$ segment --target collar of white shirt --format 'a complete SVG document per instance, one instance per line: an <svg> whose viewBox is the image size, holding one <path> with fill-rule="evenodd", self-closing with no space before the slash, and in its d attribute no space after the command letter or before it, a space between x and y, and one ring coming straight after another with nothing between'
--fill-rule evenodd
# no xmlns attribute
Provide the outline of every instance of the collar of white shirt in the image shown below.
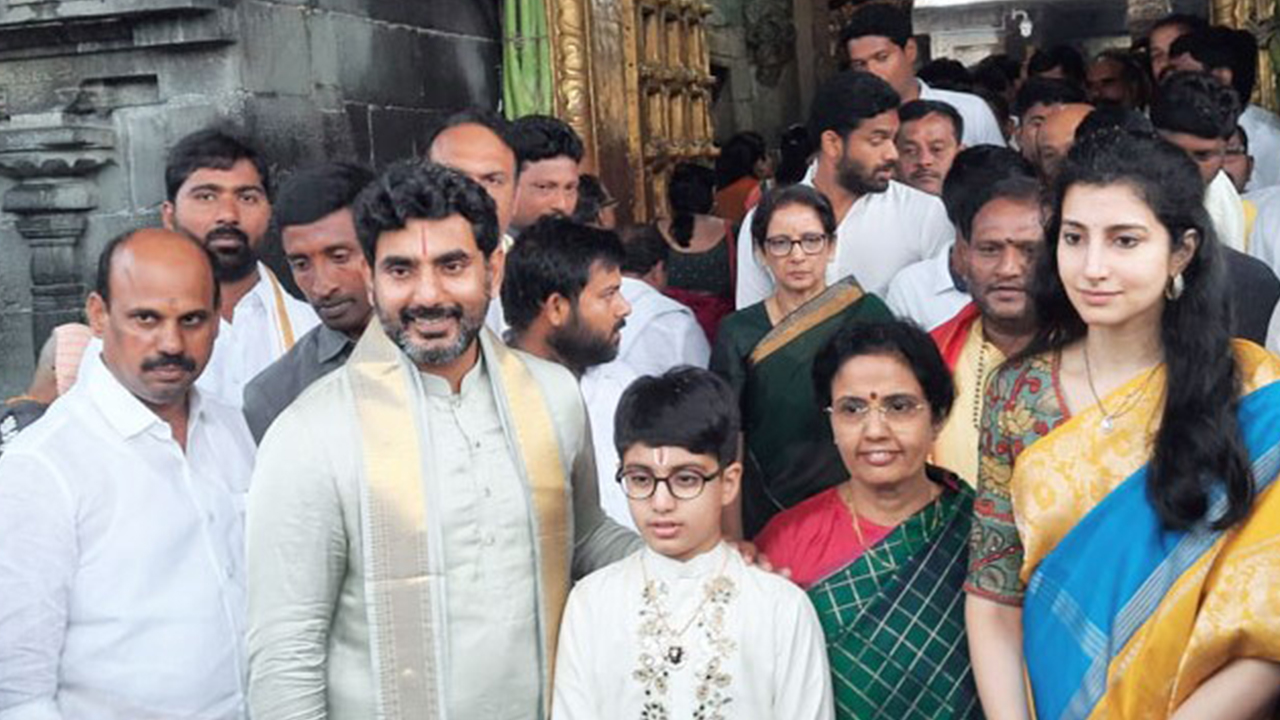
<svg viewBox="0 0 1280 720"><path fill-rule="evenodd" d="M667 580L678 578L692 578L709 577L721 570L729 559L728 554L734 551L722 542L712 549L686 561L682 561L660 554L647 547L643 550L646 569L648 573L657 578Z"/></svg>
<svg viewBox="0 0 1280 720"><path fill-rule="evenodd" d="M166 439L172 436L170 427L122 384L98 354L83 368L79 382L84 384L89 397L101 412L109 425L125 440L153 429ZM190 424L194 425L196 420L203 415L204 409L199 392L194 385L189 390L189 412Z"/></svg>

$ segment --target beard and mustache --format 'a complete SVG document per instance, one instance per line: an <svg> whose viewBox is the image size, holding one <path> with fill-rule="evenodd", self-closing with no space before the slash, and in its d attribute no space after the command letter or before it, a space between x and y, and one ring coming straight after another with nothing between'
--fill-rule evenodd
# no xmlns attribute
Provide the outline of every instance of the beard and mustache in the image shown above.
<svg viewBox="0 0 1280 720"><path fill-rule="evenodd" d="M469 312L460 304L426 306L422 305L407 306L394 314L378 309L378 316L386 333L401 350L418 366L435 366L446 365L460 358L470 347L483 327L488 297L486 293L486 300L477 311ZM409 327L416 320L430 321L454 319L458 326L456 337L449 343L443 346L429 345L414 336Z"/></svg>
<svg viewBox="0 0 1280 720"><path fill-rule="evenodd" d="M625 320L619 320L611 332L606 335L599 334L582 321L575 308L570 323L560 330L547 336L547 343L568 366L580 375L588 368L610 362L616 358L620 350L619 333L625 325Z"/></svg>
<svg viewBox="0 0 1280 720"><path fill-rule="evenodd" d="M864 164L845 155L840 158L836 165L836 179L839 185L851 194L860 195L883 192L887 190L895 166L893 162L869 169ZM882 181L876 174L887 172Z"/></svg>
<svg viewBox="0 0 1280 720"><path fill-rule="evenodd" d="M248 235L237 227L229 225L222 225L216 227L204 236L202 242L214 258L214 270L215 278L219 283L234 282L249 276L255 269L258 258ZM216 249L211 245L215 240L236 240L236 246L232 248L220 248Z"/></svg>

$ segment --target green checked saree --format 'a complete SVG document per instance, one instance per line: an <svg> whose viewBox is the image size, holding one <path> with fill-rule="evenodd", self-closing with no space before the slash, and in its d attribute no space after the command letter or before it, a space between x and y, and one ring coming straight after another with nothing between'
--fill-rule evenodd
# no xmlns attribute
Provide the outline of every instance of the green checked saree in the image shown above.
<svg viewBox="0 0 1280 720"><path fill-rule="evenodd" d="M903 523L851 563L811 585L808 590L825 632L832 675L837 719L923 719L982 718L973 680L964 627L964 595L961 589L966 571L968 538L973 501L971 489L949 477L939 498Z"/></svg>

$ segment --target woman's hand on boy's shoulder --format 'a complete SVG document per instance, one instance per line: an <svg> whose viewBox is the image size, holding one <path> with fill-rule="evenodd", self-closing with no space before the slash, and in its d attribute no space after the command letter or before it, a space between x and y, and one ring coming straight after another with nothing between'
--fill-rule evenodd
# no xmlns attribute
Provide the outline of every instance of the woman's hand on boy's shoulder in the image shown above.
<svg viewBox="0 0 1280 720"><path fill-rule="evenodd" d="M766 556L758 550L754 543L744 540L728 540L727 542L739 552L746 564L788 579L792 578L790 568L775 568Z"/></svg>

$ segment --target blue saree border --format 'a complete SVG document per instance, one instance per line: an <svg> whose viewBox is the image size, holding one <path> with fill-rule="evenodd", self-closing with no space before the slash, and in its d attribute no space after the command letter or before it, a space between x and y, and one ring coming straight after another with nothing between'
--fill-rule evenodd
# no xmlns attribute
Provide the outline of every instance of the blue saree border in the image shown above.
<svg viewBox="0 0 1280 720"><path fill-rule="evenodd" d="M1023 612L1024 653L1039 720L1085 720L1106 693L1108 668L1115 657L1154 612L1172 586L1221 536L1203 524L1187 532L1164 529L1146 495L1147 466L1143 465L1090 511L1040 564L1029 581ZM1259 494L1272 483L1280 471L1280 381L1253 391L1241 399L1238 417ZM1221 515L1227 501L1220 489L1210 497L1210 517Z"/></svg>

